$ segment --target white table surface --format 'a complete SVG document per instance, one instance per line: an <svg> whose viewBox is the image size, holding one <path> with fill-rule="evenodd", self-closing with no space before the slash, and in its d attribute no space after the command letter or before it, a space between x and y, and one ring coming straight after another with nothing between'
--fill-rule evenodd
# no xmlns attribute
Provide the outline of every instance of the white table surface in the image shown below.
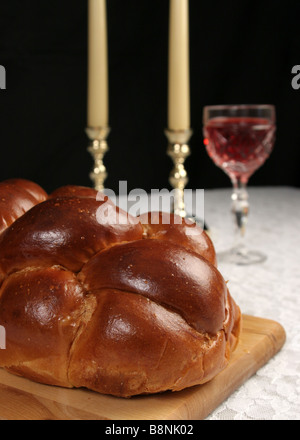
<svg viewBox="0 0 300 440"><path fill-rule="evenodd" d="M206 420L300 420L300 189L288 187L267 187L261 188L249 187L250 210L247 233L247 240L252 247L264 251L269 256L264 263L248 266L238 266L219 263L219 269L225 278L229 280L230 292L244 313L277 321L285 328L287 339L281 351L235 392L210 415ZM230 211L230 201L231 189L205 190L205 219L210 229L217 253L230 247L233 239L233 221Z"/></svg>
<svg viewBox="0 0 300 440"><path fill-rule="evenodd" d="M218 267L223 276L229 281L228 286L233 297L241 309L242 313L279 322L285 329L287 338L283 348L273 358L207 417L207 420L300 420L300 189L289 187L250 187L248 189L249 194L250 210L246 235L246 240L252 248L260 250L267 254L267 259L264 263L247 266L240 266L219 262ZM231 188L204 190L204 216L217 252L221 252L231 247L234 240L234 224L231 212Z"/></svg>

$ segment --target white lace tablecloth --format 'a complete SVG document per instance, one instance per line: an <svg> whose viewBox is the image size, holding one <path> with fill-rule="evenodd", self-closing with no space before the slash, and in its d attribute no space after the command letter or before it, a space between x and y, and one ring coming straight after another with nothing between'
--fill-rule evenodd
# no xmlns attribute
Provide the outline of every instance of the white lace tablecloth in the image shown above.
<svg viewBox="0 0 300 440"><path fill-rule="evenodd" d="M219 269L225 278L229 280L231 294L239 305L243 313L274 320L280 323L285 329L287 337L285 344L279 353L274 357L215 410L206 420L300 420L300 189L285 187L250 188L249 192L250 210L247 233L247 239L253 248L259 249L267 253L268 257L264 263L250 266L237 266L219 263ZM205 219L209 227L217 252L230 248L233 238L233 221L230 211L230 189L205 190Z"/></svg>

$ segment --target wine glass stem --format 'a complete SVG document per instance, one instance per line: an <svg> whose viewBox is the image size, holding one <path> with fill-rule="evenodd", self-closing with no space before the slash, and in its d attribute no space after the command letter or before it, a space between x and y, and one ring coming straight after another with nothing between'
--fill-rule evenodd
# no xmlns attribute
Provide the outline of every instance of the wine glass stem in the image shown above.
<svg viewBox="0 0 300 440"><path fill-rule="evenodd" d="M241 246L244 242L245 231L248 218L249 207L247 187L246 183L241 181L241 179L236 179L232 181L233 185L233 191L231 196L232 202L232 210L234 217L236 228L236 245Z"/></svg>

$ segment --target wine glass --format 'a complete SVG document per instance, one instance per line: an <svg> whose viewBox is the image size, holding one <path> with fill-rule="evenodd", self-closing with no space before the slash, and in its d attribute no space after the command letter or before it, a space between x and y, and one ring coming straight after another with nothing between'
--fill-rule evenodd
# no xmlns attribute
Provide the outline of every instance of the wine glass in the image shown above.
<svg viewBox="0 0 300 440"><path fill-rule="evenodd" d="M276 125L275 107L271 105L219 105L215 106L204 106L203 121L204 142L208 154L215 164L223 170L230 177L233 187L232 198L232 205L236 226L236 243L233 248L218 255L220 261L246 265L261 262L266 259L266 255L259 251L248 249L245 244L245 229L248 217L249 205L247 187L249 178L258 168L262 166L271 153L274 144Z"/></svg>

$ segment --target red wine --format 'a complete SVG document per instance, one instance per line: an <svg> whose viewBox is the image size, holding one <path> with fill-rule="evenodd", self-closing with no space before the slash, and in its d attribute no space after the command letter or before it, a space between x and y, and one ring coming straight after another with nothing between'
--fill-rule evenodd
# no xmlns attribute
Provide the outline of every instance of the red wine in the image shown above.
<svg viewBox="0 0 300 440"><path fill-rule="evenodd" d="M233 180L239 180L246 184L251 175L263 164L270 154L273 146L275 127L269 120L255 117L217 117L208 121L204 129L205 138L204 143L208 153L217 166L221 167Z"/></svg>

